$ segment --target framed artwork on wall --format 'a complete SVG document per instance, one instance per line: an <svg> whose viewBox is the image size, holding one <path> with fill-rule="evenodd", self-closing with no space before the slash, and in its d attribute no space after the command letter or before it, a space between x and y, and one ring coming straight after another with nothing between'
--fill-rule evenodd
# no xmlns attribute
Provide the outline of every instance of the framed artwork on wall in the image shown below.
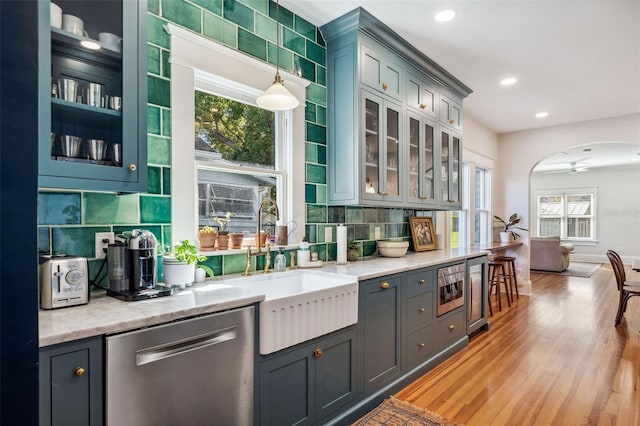
<svg viewBox="0 0 640 426"><path fill-rule="evenodd" d="M437 243L432 218L428 217L409 217L409 223L415 252L417 252L437 249Z"/></svg>

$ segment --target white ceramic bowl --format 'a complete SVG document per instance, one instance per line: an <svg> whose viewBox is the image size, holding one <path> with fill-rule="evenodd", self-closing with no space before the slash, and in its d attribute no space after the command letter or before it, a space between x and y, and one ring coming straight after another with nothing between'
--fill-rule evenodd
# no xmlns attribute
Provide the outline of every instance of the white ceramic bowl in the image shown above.
<svg viewBox="0 0 640 426"><path fill-rule="evenodd" d="M380 255L386 257L401 257L405 255L409 245L409 241L383 240L377 240L377 248Z"/></svg>

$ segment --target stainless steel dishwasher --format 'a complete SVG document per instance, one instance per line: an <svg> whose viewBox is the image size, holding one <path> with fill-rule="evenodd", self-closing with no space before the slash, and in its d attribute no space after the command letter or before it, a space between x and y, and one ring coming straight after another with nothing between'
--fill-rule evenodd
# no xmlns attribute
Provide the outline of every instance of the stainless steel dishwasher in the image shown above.
<svg viewBox="0 0 640 426"><path fill-rule="evenodd" d="M106 337L106 420L108 426L247 425L253 424L253 391L254 307L247 307L195 318Z"/></svg>

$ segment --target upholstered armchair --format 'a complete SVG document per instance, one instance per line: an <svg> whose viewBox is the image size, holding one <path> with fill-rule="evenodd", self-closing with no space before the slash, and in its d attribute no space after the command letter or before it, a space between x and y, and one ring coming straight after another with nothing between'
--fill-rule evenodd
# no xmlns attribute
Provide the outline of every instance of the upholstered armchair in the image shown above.
<svg viewBox="0 0 640 426"><path fill-rule="evenodd" d="M575 248L570 244L562 244L559 237L536 237L530 239L530 269L557 272L561 272L567 269L570 261L569 254Z"/></svg>

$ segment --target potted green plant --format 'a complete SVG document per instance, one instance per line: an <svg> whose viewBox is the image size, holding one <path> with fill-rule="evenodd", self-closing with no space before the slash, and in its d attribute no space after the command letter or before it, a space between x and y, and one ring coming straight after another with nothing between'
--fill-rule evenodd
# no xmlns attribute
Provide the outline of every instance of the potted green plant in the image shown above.
<svg viewBox="0 0 640 426"><path fill-rule="evenodd" d="M182 240L179 244L175 245L172 251L163 255L163 265L164 281L168 286L177 285L181 287L192 284L195 279L195 273L196 265L200 262L206 260L206 256L198 254L197 248L187 240ZM199 264L199 267L203 269L213 278L214 273L208 266Z"/></svg>
<svg viewBox="0 0 640 426"><path fill-rule="evenodd" d="M359 258L360 251L360 247L358 243L357 243L353 240L348 240L347 245L347 260L350 261L357 261Z"/></svg>
<svg viewBox="0 0 640 426"><path fill-rule="evenodd" d="M503 220L503 219L496 215L494 215L494 219L502 224L503 229L500 233L500 238L501 242L509 242L513 240L517 240L520 236L517 232L514 231L515 229L520 230L527 231L529 230L515 225L517 225L522 220L516 212L509 217L508 221Z"/></svg>
<svg viewBox="0 0 640 426"><path fill-rule="evenodd" d="M224 217L219 217L211 215L212 218L217 222L219 227L218 232L218 250L224 250L228 249L229 245L229 233L227 229L230 221L234 214L230 212L227 212Z"/></svg>

